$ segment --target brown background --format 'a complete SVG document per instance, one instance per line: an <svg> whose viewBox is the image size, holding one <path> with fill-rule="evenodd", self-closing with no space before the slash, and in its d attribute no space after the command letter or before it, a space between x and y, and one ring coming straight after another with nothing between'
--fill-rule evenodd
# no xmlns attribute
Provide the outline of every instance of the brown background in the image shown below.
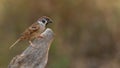
<svg viewBox="0 0 120 68"><path fill-rule="evenodd" d="M55 39L51 46L49 54L49 60L46 68L120 68L120 56L119 58L120 52L120 1L118 0L0 0L0 68L6 68L10 61L14 56L19 54L27 47L28 43L27 41L23 41L19 43L11 50L8 49L9 46L12 45L24 30L34 22L40 17L44 15L47 16L51 17L53 19L54 23L50 24L48 27L52 28L55 33Z"/></svg>

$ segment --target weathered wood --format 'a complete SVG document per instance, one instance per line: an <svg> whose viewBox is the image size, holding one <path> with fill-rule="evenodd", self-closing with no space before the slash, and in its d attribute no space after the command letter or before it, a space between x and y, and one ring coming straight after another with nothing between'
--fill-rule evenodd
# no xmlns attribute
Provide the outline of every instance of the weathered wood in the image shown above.
<svg viewBox="0 0 120 68"><path fill-rule="evenodd" d="M36 47L30 46L22 53L23 54L18 55L13 58L8 66L8 68L45 68L46 64L47 64L48 56L49 49L52 41L53 41L54 35L53 31L49 28L47 28L41 35L44 37L40 39L40 38L35 39L33 42L33 45Z"/></svg>

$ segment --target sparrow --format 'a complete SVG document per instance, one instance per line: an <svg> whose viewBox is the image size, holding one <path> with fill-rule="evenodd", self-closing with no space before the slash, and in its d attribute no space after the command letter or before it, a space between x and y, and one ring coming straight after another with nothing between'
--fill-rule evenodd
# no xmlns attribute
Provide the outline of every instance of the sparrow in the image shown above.
<svg viewBox="0 0 120 68"><path fill-rule="evenodd" d="M25 30L17 40L16 42L12 44L9 48L10 49L17 43L20 41L24 40L28 40L31 46L32 45L33 45L31 41L34 39L40 37L38 38L42 38L44 37L39 35L43 32L44 32L45 28L46 30L46 25L50 23L52 23L52 21L49 17L45 16L43 16L38 19L38 20Z"/></svg>

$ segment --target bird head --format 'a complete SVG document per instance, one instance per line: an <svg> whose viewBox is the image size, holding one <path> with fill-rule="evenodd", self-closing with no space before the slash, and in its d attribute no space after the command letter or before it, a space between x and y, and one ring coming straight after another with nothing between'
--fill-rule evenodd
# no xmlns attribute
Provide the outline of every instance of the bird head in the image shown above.
<svg viewBox="0 0 120 68"><path fill-rule="evenodd" d="M45 16L43 16L39 18L37 22L42 25L46 26L47 24L52 23L52 21L49 17Z"/></svg>

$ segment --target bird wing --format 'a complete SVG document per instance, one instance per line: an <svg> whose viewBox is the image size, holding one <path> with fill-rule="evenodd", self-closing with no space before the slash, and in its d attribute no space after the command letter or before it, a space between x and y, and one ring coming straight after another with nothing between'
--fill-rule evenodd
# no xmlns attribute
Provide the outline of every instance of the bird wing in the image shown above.
<svg viewBox="0 0 120 68"><path fill-rule="evenodd" d="M13 44L8 48L11 49L15 44L24 39L30 39L31 35L40 29L40 27L38 23L35 23L33 24L21 34L21 37Z"/></svg>
<svg viewBox="0 0 120 68"><path fill-rule="evenodd" d="M29 36L38 31L39 31L40 28L39 23L33 23L32 25L21 34L21 36L26 37L24 36Z"/></svg>

